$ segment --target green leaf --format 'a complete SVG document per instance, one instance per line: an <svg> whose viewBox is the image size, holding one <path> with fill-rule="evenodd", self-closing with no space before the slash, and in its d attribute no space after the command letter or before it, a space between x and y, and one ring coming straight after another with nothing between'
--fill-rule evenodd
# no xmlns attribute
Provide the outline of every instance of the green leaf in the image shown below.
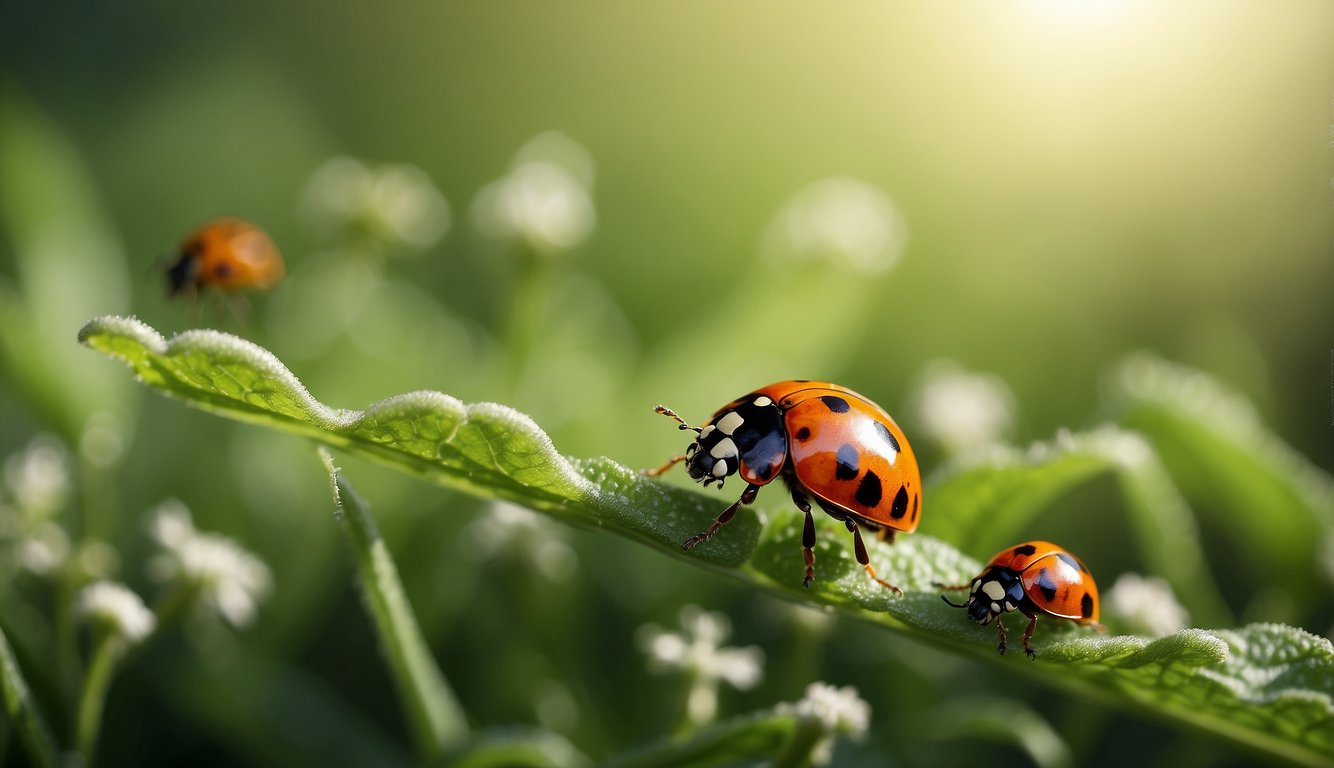
<svg viewBox="0 0 1334 768"><path fill-rule="evenodd" d="M334 465L332 456L321 448L320 454L330 478L339 519L355 554L363 597L379 636L381 649L385 656L422 757L432 760L467 737L468 729L463 711L431 655L405 594L394 562L366 506Z"/></svg>
<svg viewBox="0 0 1334 768"><path fill-rule="evenodd" d="M0 690L3 694L5 709L15 727L32 763L43 768L56 768L60 763L54 741L35 703L12 650L4 633L0 630Z"/></svg>
<svg viewBox="0 0 1334 768"><path fill-rule="evenodd" d="M1111 698L1133 708L1195 726L1298 763L1321 764L1334 759L1334 654L1328 642L1293 628L1248 627L1228 633L1187 630L1154 640L1132 636L1096 636L1067 622L1046 621L1034 642L1039 654L1037 664L1018 656L997 658L994 635L942 603L932 582L965 583L979 571L980 563L937 538L918 533L892 546L871 541L871 559L877 571L905 589L900 599L868 580L853 557L847 535L835 521L820 515L815 585L801 589L800 518L780 494L768 493L740 512L724 533L686 554L679 543L709 524L727 498L676 488L647 478L606 458L571 461L558 454L548 437L529 418L498 404L467 405L440 393L416 393L390 398L361 411L336 410L318 403L271 353L240 339L212 331L188 331L168 341L146 325L132 319L105 317L91 321L79 334L83 343L126 361L144 382L200 408L310 436L318 441L411 471L441 484L485 496L511 499L569 522L600 527L688 561L703 564L788 599L831 606L930 644L1015 668L1081 696ZM966 516L970 495L956 488L932 498L932 515Z"/></svg>
<svg viewBox="0 0 1334 768"><path fill-rule="evenodd" d="M1329 592L1334 573L1322 567L1320 547L1328 547L1334 538L1334 479L1279 439L1262 424L1252 404L1205 374L1145 354L1126 359L1111 375L1108 398L1121 423L1144 434L1161 457L1176 484L1201 514L1216 516L1218 529L1231 538L1237 559L1251 577L1290 594L1296 606L1317 606Z"/></svg>
<svg viewBox="0 0 1334 768"><path fill-rule="evenodd" d="M105 375L67 344L68 335L92 313L119 311L129 304L129 272L123 252L92 182L91 176L58 124L52 123L8 81L0 78L0 100L6 116L0 122L0 230L13 254L12 284L0 262L0 367L27 400L70 445L76 445L90 415L98 411L116 411L132 404L124 382Z"/></svg>
<svg viewBox="0 0 1334 768"><path fill-rule="evenodd" d="M671 739L652 744L615 757L605 763L603 768L666 768L672 766L689 765L698 767L743 765L769 762L797 730L798 718L792 713L775 709L727 720L700 730L687 739Z"/></svg>

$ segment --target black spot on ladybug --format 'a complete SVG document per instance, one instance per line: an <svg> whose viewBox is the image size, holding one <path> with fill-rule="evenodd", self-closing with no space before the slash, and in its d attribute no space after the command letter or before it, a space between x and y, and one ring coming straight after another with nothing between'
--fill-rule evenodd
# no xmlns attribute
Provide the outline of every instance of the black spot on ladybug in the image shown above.
<svg viewBox="0 0 1334 768"><path fill-rule="evenodd" d="M1076 558L1069 554L1064 552L1058 552L1057 557L1066 564L1077 571L1083 571L1084 569Z"/></svg>
<svg viewBox="0 0 1334 768"><path fill-rule="evenodd" d="M854 497L857 502L865 507L872 508L878 506L882 498L882 485L879 477L873 471L867 473L859 484Z"/></svg>
<svg viewBox="0 0 1334 768"><path fill-rule="evenodd" d="M767 481L772 478L777 465L775 464L765 464L763 465L751 468L751 469L756 478L761 481Z"/></svg>
<svg viewBox="0 0 1334 768"><path fill-rule="evenodd" d="M1013 549L1013 556L1025 556L1034 554L1036 547L1031 544L1024 544Z"/></svg>
<svg viewBox="0 0 1334 768"><path fill-rule="evenodd" d="M806 427L801 427L794 436L796 440L804 442L810 439L811 433L810 429Z"/></svg>
<svg viewBox="0 0 1334 768"><path fill-rule="evenodd" d="M859 474L859 457L858 452L851 444L843 444L838 449L836 455L836 462L835 479L840 480L852 480Z"/></svg>
<svg viewBox="0 0 1334 768"><path fill-rule="evenodd" d="M903 517L907 511L908 505L908 495L904 486L901 485L894 497L890 513L890 516L895 519L899 519Z"/></svg>
<svg viewBox="0 0 1334 768"><path fill-rule="evenodd" d="M919 513L919 508L920 496L917 494L913 494L912 505L910 521L914 523L917 521Z"/></svg>
<svg viewBox="0 0 1334 768"><path fill-rule="evenodd" d="M1047 602L1051 602L1055 599L1057 591L1057 585L1052 581L1050 572L1046 567L1039 570L1039 576L1036 585Z"/></svg>
<svg viewBox="0 0 1334 768"><path fill-rule="evenodd" d="M231 275L232 270L231 265L225 262L216 264L213 270L214 276L218 278L226 278Z"/></svg>
<svg viewBox="0 0 1334 768"><path fill-rule="evenodd" d="M879 421L875 421L874 426L877 432L893 449L897 453L901 451L900 445L887 426Z"/></svg>
<svg viewBox="0 0 1334 768"><path fill-rule="evenodd" d="M838 413L845 413L849 411L850 407L848 402L844 398L831 395L827 395L820 398L823 403L828 407L831 412Z"/></svg>
<svg viewBox="0 0 1334 768"><path fill-rule="evenodd" d="M1087 619L1091 618L1093 611L1093 600L1090 594L1086 592L1081 599L1081 610L1082 618Z"/></svg>

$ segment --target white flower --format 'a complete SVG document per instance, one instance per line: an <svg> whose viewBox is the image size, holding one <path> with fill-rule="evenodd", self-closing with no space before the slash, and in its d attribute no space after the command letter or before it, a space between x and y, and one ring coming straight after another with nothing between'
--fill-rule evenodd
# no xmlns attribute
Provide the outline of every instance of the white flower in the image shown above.
<svg viewBox="0 0 1334 768"><path fill-rule="evenodd" d="M508 502L495 502L489 506L487 514L470 524L468 532L477 546L475 552L485 558L507 555L532 564L543 576L552 581L564 581L572 575L577 563L577 555L562 538L560 529L530 510Z"/></svg>
<svg viewBox="0 0 1334 768"><path fill-rule="evenodd" d="M824 262L869 275L880 274L892 268L900 257L907 240L906 222L891 199L881 189L862 181L845 177L835 177L811 183L790 198L767 228L763 243L765 253L771 260Z"/></svg>
<svg viewBox="0 0 1334 768"><path fill-rule="evenodd" d="M79 447L80 454L95 466L106 468L115 465L124 453L125 445L125 434L129 431L123 419L110 412L98 411L89 417L80 436Z"/></svg>
<svg viewBox="0 0 1334 768"><path fill-rule="evenodd" d="M171 500L160 505L150 524L150 529L166 551L149 563L154 575L163 581L180 581L198 590L202 604L223 618L234 627L241 627L250 623L256 615L259 603L271 589L271 575L267 565L227 537L195 531L187 509L179 501Z"/></svg>
<svg viewBox="0 0 1334 768"><path fill-rule="evenodd" d="M1003 381L992 374L968 372L951 360L936 360L927 364L919 377L914 398L914 409L922 432L930 436L951 454L959 454L999 442L1013 423L1014 397Z"/></svg>
<svg viewBox="0 0 1334 768"><path fill-rule="evenodd" d="M586 240L594 228L596 217L590 194L593 175L591 159L583 148L559 134L547 133L538 136L519 151L508 174L486 185L478 194L472 205L473 220L484 234L498 239L517 242L539 255L548 255L573 249Z"/></svg>
<svg viewBox="0 0 1334 768"><path fill-rule="evenodd" d="M425 249L436 243L447 231L451 221L450 209L443 195L423 171L411 165L389 165L371 166L349 157L337 157L328 161L315 172L307 185L302 204L304 211L317 227L328 233L360 232L390 243L401 243L417 249Z"/></svg>
<svg viewBox="0 0 1334 768"><path fill-rule="evenodd" d="M87 586L81 591L78 601L78 613L92 623L123 638L131 645L140 642L155 630L156 617L145 605L138 595L120 583L99 580Z"/></svg>
<svg viewBox="0 0 1334 768"><path fill-rule="evenodd" d="M652 624L640 628L638 640L649 658L650 669L657 673L684 671L693 683L687 699L687 716L696 725L710 722L716 713L718 681L723 681L741 691L755 686L762 679L764 656L762 649L753 645L744 648L724 647L720 644L731 634L730 624L724 614L705 611L690 604L680 611L681 632L670 632Z"/></svg>
<svg viewBox="0 0 1334 768"><path fill-rule="evenodd" d="M65 562L69 554L70 548L69 539L63 528L50 521L42 521L36 527L20 540L16 549L17 563L24 569L35 575L43 576L51 574Z"/></svg>
<svg viewBox="0 0 1334 768"><path fill-rule="evenodd" d="M835 687L822 682L814 682L807 687L803 698L794 704L780 705L779 711L790 712L800 719L818 725L826 734L812 753L812 763L825 764L830 761L834 734L844 734L855 740L861 739L869 728L870 716L870 707L854 687Z"/></svg>
<svg viewBox="0 0 1334 768"><path fill-rule="evenodd" d="M5 460L4 473L5 482L18 508L32 519L44 518L63 505L70 487L68 463L65 451L57 439L49 435L38 435L32 439L23 451L10 456Z"/></svg>
<svg viewBox="0 0 1334 768"><path fill-rule="evenodd" d="M1121 574L1105 596L1103 604L1106 612L1115 617L1118 624L1132 631L1144 633L1153 636L1164 636L1178 631L1188 626L1189 616L1185 608L1178 603L1168 583L1160 577L1146 577L1133 573Z"/></svg>

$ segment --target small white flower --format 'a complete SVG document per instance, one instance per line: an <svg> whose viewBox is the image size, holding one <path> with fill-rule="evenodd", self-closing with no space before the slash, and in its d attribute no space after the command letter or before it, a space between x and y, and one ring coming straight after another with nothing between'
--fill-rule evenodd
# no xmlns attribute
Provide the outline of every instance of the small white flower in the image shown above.
<svg viewBox="0 0 1334 768"><path fill-rule="evenodd" d="M1185 608L1177 601L1169 584L1160 577L1146 577L1133 573L1121 574L1104 597L1104 608L1109 615L1115 617L1118 624L1132 631L1144 633L1153 636L1164 636L1178 631L1188 626L1189 616Z"/></svg>
<svg viewBox="0 0 1334 768"><path fill-rule="evenodd" d="M870 707L854 687L835 687L822 682L814 682L807 687L803 698L794 704L780 706L778 710L790 712L800 719L819 725L826 735L812 752L812 762L816 764L827 764L832 756L833 736L841 734L856 740L863 738L869 727L870 717Z"/></svg>
<svg viewBox="0 0 1334 768"><path fill-rule="evenodd" d="M766 230L762 248L769 258L777 261L824 262L867 275L881 274L894 266L900 257L907 240L906 222L893 202L881 189L862 181L845 177L836 177L815 182L800 190L789 199Z"/></svg>
<svg viewBox="0 0 1334 768"><path fill-rule="evenodd" d="M448 203L429 177L421 169L408 165L389 165L371 166L349 157L337 157L328 161L315 172L307 185L302 204L303 209L316 226L328 233L361 232L390 243L401 243L417 249L425 249L436 243L447 232L451 219Z"/></svg>
<svg viewBox="0 0 1334 768"><path fill-rule="evenodd" d="M5 482L17 507L31 519L44 518L62 506L68 494L70 486L68 463L66 452L57 439L49 435L39 435L34 437L23 451L6 458L4 470Z"/></svg>
<svg viewBox="0 0 1334 768"><path fill-rule="evenodd" d="M950 360L935 360L926 365L918 380L914 402L914 408L921 430L939 443L948 452L956 455L997 443L1012 426L1015 401L1010 390L1000 378L990 374L969 372Z"/></svg>
<svg viewBox="0 0 1334 768"><path fill-rule="evenodd" d="M131 645L140 642L152 632L156 624L155 616L145 605L138 595L120 583L99 580L85 587L80 594L78 601L78 613L91 623L123 638Z"/></svg>
<svg viewBox="0 0 1334 768"><path fill-rule="evenodd" d="M489 506L487 514L470 524L468 533L477 546L474 553L486 559L504 555L530 563L547 579L553 581L565 581L573 574L577 564L577 554L563 539L560 529L532 511L508 502L495 502Z"/></svg>
<svg viewBox="0 0 1334 768"><path fill-rule="evenodd" d="M585 149L560 134L548 133L537 136L519 151L508 174L486 185L478 194L472 205L473 220L483 233L497 239L520 243L536 254L549 255L570 250L581 244L594 230L596 216L591 198L592 162Z"/></svg>
<svg viewBox="0 0 1334 768"><path fill-rule="evenodd" d="M20 540L16 549L16 555L19 566L33 574L43 576L51 574L66 562L70 549L69 539L63 528L50 521L42 521L36 527Z"/></svg>
<svg viewBox="0 0 1334 768"><path fill-rule="evenodd" d="M762 679L764 656L762 649L753 645L742 648L724 647L720 644L731 634L730 624L724 614L704 611L695 605L682 607L680 614L681 632L670 632L652 624L640 628L638 640L649 658L650 669L658 674L675 671L685 672L693 684L687 699L688 718L696 725L712 721L716 712L718 682L722 681L739 690L753 688Z"/></svg>
<svg viewBox="0 0 1334 768"><path fill-rule="evenodd" d="M185 506L174 500L160 505L150 524L151 531L166 551L149 563L154 575L163 581L181 581L199 590L201 602L235 627L243 627L254 619L260 602L271 589L271 573L266 564L227 537L196 531Z"/></svg>

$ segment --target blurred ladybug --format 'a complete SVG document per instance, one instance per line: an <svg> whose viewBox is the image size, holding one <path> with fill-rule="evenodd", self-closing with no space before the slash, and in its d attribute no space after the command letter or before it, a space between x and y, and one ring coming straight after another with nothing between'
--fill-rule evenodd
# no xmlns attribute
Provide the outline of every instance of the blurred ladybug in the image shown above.
<svg viewBox="0 0 1334 768"><path fill-rule="evenodd" d="M1082 561L1062 547L1046 541L1029 541L1001 551L969 585L949 586L937 584L940 588L951 590L970 589L969 597L962 605L954 603L942 594L942 599L951 606L967 609L969 617L984 626L995 619L1001 655L1006 652L1006 635L1000 614L1017 610L1031 619L1021 641L1028 658L1036 658L1036 652L1029 646L1040 614L1093 626L1100 631L1098 590L1092 575Z"/></svg>
<svg viewBox="0 0 1334 768"><path fill-rule="evenodd" d="M277 248L265 232L247 221L232 216L209 221L194 231L181 243L174 262L166 270L168 294L174 296L184 293L195 294L202 289L210 287L229 293L248 288L268 290L284 276L284 262Z"/></svg>
<svg viewBox="0 0 1334 768"><path fill-rule="evenodd" d="M707 530L685 540L682 547L687 550L708 539L733 518L739 506L752 503L761 487L782 476L796 506L806 515L802 541L805 564L804 587L814 580L815 527L810 499L853 533L856 559L873 579L899 595L901 590L875 575L860 531L863 527L890 541L896 532L912 533L918 526L921 512L921 484L918 464L903 432L885 411L868 399L844 387L823 381L789 380L763 387L722 407L703 427L692 427L670 409L659 405L656 410L699 434L685 452L646 474L656 477L683 460L690 477L706 486L737 474L748 484L738 500L725 509Z"/></svg>

